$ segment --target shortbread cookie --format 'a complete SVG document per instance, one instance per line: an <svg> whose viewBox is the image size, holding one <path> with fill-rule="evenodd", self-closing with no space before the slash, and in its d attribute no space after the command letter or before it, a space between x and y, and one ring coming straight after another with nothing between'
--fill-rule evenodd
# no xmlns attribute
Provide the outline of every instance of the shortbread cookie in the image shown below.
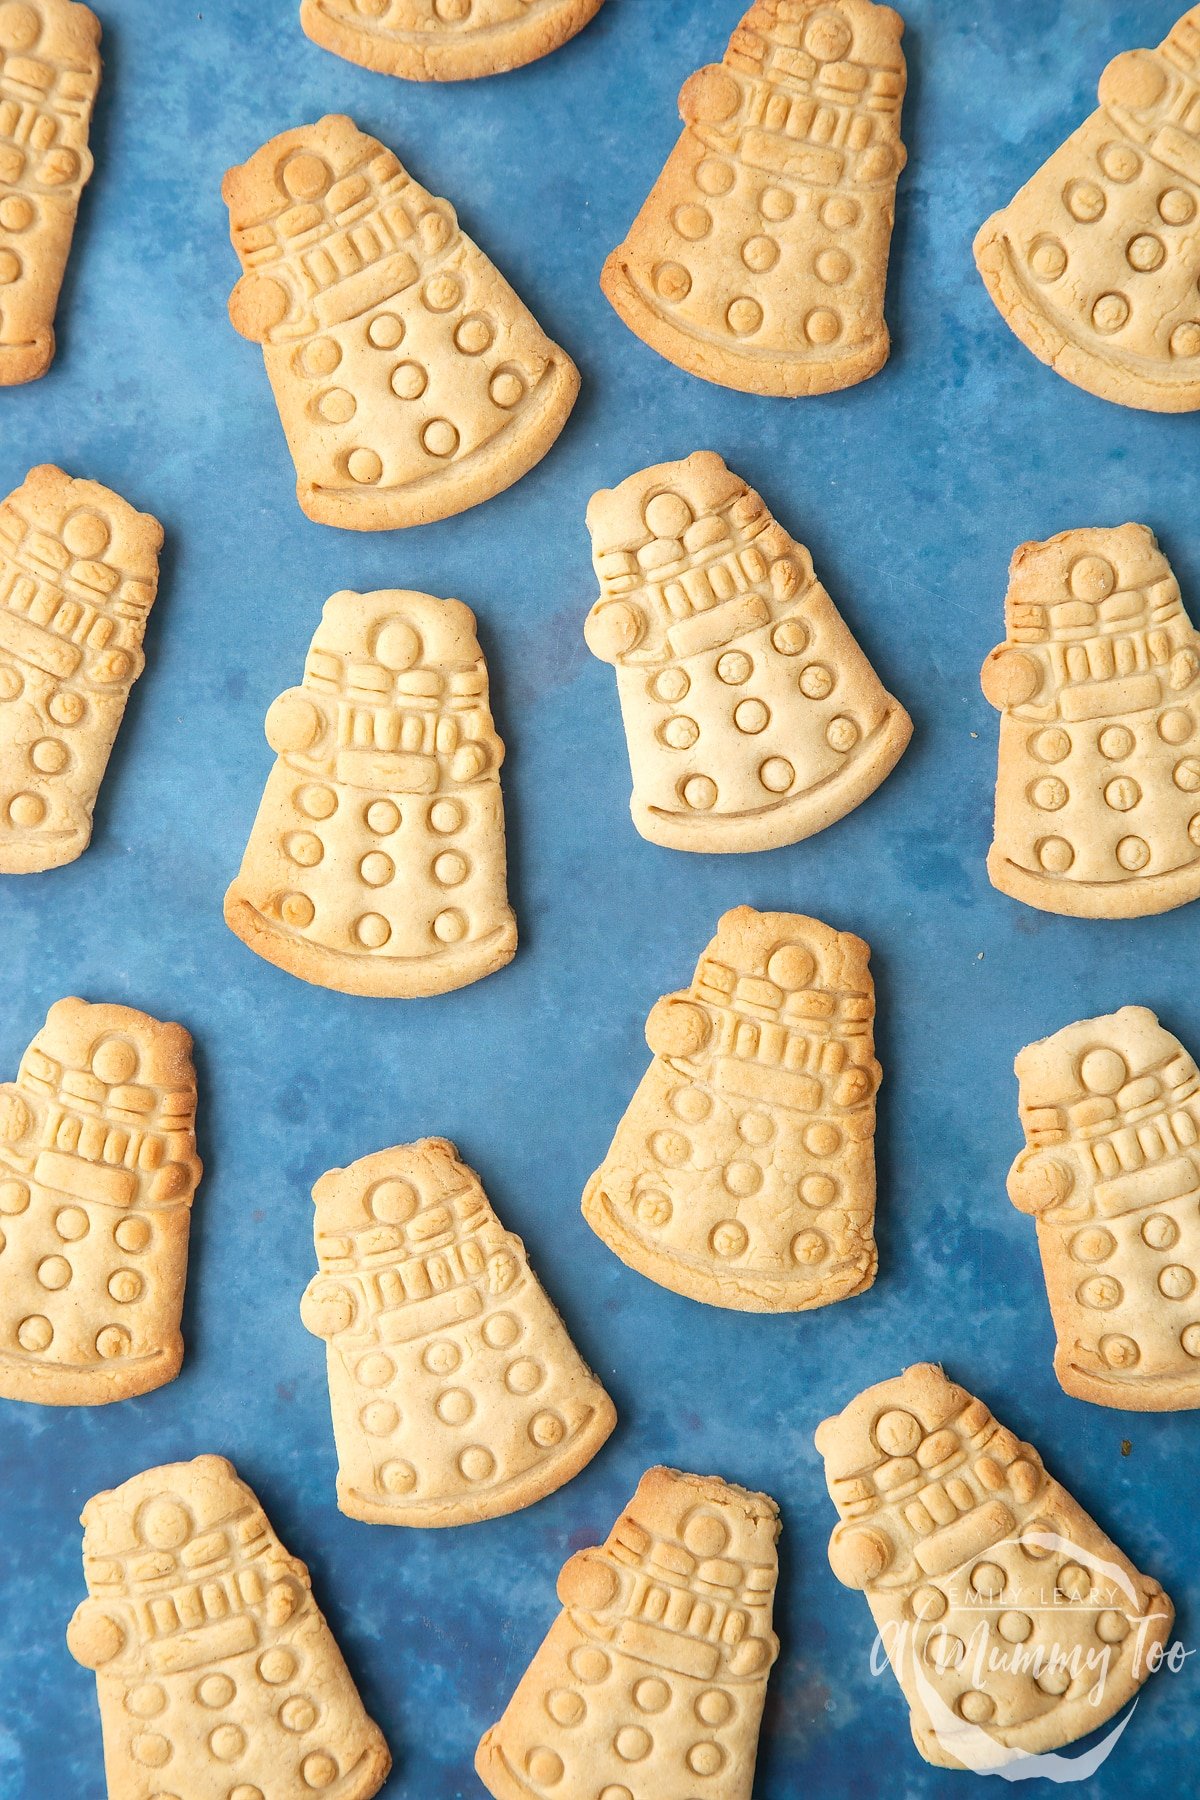
<svg viewBox="0 0 1200 1800"><path fill-rule="evenodd" d="M531 1267L522 1241L502 1227L478 1179L446 1140L430 1139L377 1153L323 1176L313 1190L319 1271L304 1295L301 1311L307 1329L327 1342L327 1370L339 1464L337 1499L343 1513L370 1523L434 1527L474 1523L528 1506L565 1484L587 1464L613 1431L617 1414L605 1390L583 1362Z"/></svg>
<svg viewBox="0 0 1200 1800"><path fill-rule="evenodd" d="M132 686L144 667L142 644L148 615L156 597L163 530L158 521L96 482L72 479L52 464L36 467L0 507L0 874L44 871L76 860L90 842L94 806Z"/></svg>
<svg viewBox="0 0 1200 1800"><path fill-rule="evenodd" d="M245 272L229 298L230 319L241 334L261 346L298 477L298 501L310 519L347 529L379 530L425 523L460 512L511 486L547 453L571 412L580 382L574 363L547 336L492 263L460 228L453 207L413 182L394 155L342 115L275 137L224 181L232 238Z"/></svg>
<svg viewBox="0 0 1200 1800"><path fill-rule="evenodd" d="M829 1542L829 1561L840 1582L865 1592L885 1651L911 1709L910 1724L917 1749L930 1764L993 1773L1032 1753L1052 1752L1103 1725L1134 1696L1156 1663L1173 1624L1174 1608L1155 1580L1141 1574L1065 1489L1048 1475L1036 1450L997 1422L982 1402L948 1380L937 1365L921 1364L858 1395L842 1412L821 1424L815 1437L840 1521Z"/></svg>
<svg viewBox="0 0 1200 1800"><path fill-rule="evenodd" d="M814 571L809 553L777 524L762 500L712 452L697 452L685 461L654 466L593 497L587 515L601 593L584 626L593 654L615 666L633 779L632 815L641 835L668 848L706 852L752 851L793 843L836 821L870 795L896 764L911 737L911 719L878 679Z"/></svg>
<svg viewBox="0 0 1200 1800"><path fill-rule="evenodd" d="M554 51L583 28L597 13L604 0L301 0L301 26L314 42L363 67L412 80L460 80L493 75L520 67Z"/></svg>
<svg viewBox="0 0 1200 1800"><path fill-rule="evenodd" d="M0 1396L50 1405L98 1405L145 1393L175 1379L184 1356L180 1325L187 1267L191 1203L202 1172L195 1141L196 1083L188 1031L129 1008L68 998L56 1003L22 1059L16 1081L0 1086Z"/></svg>
<svg viewBox="0 0 1200 1800"><path fill-rule="evenodd" d="M865 942L810 918L741 907L725 914L698 964L691 988L659 999L647 1019L646 1039L654 1055L602 1163L585 1190L582 1209L591 1227L625 1263L663 1286L696 1300L741 1311L794 1312L840 1300L869 1288L876 1274L874 1133L875 1097L881 1074L873 1046L874 993Z"/></svg>
<svg viewBox="0 0 1200 1800"><path fill-rule="evenodd" d="M1182 606L1178 585L1150 530L1130 523L1117 529L1080 529L1019 547L1012 560L1006 606L1006 642L989 654L981 675L985 697L1001 711L994 841L987 860L994 886L1043 911L1093 918L1127 918L1164 911L1200 896L1200 641Z"/></svg>
<svg viewBox="0 0 1200 1800"><path fill-rule="evenodd" d="M649 1470L603 1547L577 1551L561 1570L556 1587L563 1609L537 1652L500 1721L485 1734L476 1756L476 1771L495 1800L596 1800L686 1800L702 1791L724 1800L750 1800L767 1680L779 1649L771 1621L777 1577L778 1508L768 1496L705 1477L659 1467Z"/></svg>
<svg viewBox="0 0 1200 1800"><path fill-rule="evenodd" d="M1073 383L1104 399L1142 409L1174 413L1200 408L1200 241L1196 224L1200 201L1200 6L1193 6L1155 50L1133 50L1114 57L1099 80L1099 106L1004 208L985 223L974 241L975 260L990 294L1009 327L1035 355Z"/></svg>
<svg viewBox="0 0 1200 1800"><path fill-rule="evenodd" d="M88 144L90 121L101 77L100 22L87 6L68 0L6 0L0 7L0 285L0 387L25 383L44 375L55 355L54 320L82 192L94 169Z"/></svg>
<svg viewBox="0 0 1200 1800"><path fill-rule="evenodd" d="M504 815L498 772L505 752L490 713L487 670L477 641L474 616L464 603L401 590L338 594L327 602L306 661L303 683L275 699L266 717L266 737L276 756L240 870L225 896L225 922L259 955L305 980L348 993L405 997L432 995L465 985L505 966L516 952L516 924L507 902Z"/></svg>
<svg viewBox="0 0 1200 1800"><path fill-rule="evenodd" d="M1200 1215L1200 1074L1193 1059L1147 1008L1128 1006L1115 1013L1073 1024L1019 1052L1015 1065L1020 1085L1019 1107L1028 1147L1015 1159L1007 1183L1013 1204L1035 1217L1046 1284L1058 1339L1054 1368L1065 1392L1098 1404L1148 1412L1200 1407Z"/></svg>
<svg viewBox="0 0 1200 1800"><path fill-rule="evenodd" d="M623 244L607 259L602 290L628 326L652 348L682 369L723 386L766 395L801 396L847 388L875 374L888 359L889 341L883 306L898 177L907 156L898 132L907 72L900 44L904 23L893 9L867 0L754 0L720 64L703 68L689 79L679 95L685 130Z"/></svg>
<svg viewBox="0 0 1200 1800"><path fill-rule="evenodd" d="M256 1497L222 1456L203 1455L192 1461L153 1468L90 1500L84 1510L84 1565L89 1594L71 1620L66 1642L77 1663L96 1672L109 1800L310 1800L314 1791L342 1800L368 1800L384 1785L392 1760L379 1728L367 1715L331 1631L312 1595L308 1569L278 1539Z"/></svg>

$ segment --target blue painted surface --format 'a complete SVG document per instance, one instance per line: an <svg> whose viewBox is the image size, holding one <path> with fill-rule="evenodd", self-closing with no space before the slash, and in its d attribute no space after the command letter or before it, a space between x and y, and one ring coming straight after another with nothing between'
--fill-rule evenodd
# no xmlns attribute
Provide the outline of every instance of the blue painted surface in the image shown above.
<svg viewBox="0 0 1200 1800"><path fill-rule="evenodd" d="M470 1761L555 1613L554 1577L570 1550L603 1537L646 1465L662 1459L769 1489L783 1506L782 1657L772 1680L756 1795L912 1799L984 1792L982 1780L928 1770L912 1748L899 1691L870 1675L868 1609L830 1575L823 1551L832 1520L811 1431L862 1385L929 1356L987 1399L1178 1601L1182 1641L1195 1644L1197 1417L1112 1414L1065 1398L1051 1374L1052 1335L1031 1225L1007 1204L1002 1179L1019 1141L1011 1063L1019 1046L1077 1017L1140 1000L1200 1050L1196 906L1140 923L1091 925L1043 916L994 894L985 877L997 727L976 676L1000 629L1007 560L1015 543L1078 524L1143 520L1158 531L1196 616L1200 603L1198 421L1136 414L1090 399L1039 365L1000 324L970 261L972 233L1088 110L1100 68L1120 48L1159 40L1176 0L907 0L910 91L889 304L896 349L880 377L842 396L785 404L729 394L683 376L631 337L602 300L596 278L674 142L681 80L721 50L742 0L612 0L576 43L522 74L427 90L356 70L306 42L288 0L104 0L106 76L93 140L97 158L59 316L60 357L44 382L0 395L0 489L43 459L107 482L166 523L162 591L88 854L66 871L0 883L0 1070L10 1075L53 999L70 992L185 1020L197 1038L205 1177L195 1209L183 1376L145 1401L74 1413L0 1403L0 1797L9 1800L97 1800L103 1788L93 1680L67 1657L62 1631L83 1589L76 1518L87 1496L150 1464L213 1449L230 1454L300 1555L398 1760L388 1800L480 1795ZM558 448L515 490L462 517L408 534L346 535L305 521L259 355L228 327L224 301L234 275L220 175L273 133L341 108L394 147L418 178L445 196L584 372L583 398ZM627 1272L582 1224L577 1201L647 1060L641 1025L654 998L685 981L721 910L740 901L812 912L871 941L879 996L881 1277L869 1295L811 1315L766 1319L702 1309ZM220 918L271 759L260 728L269 701L294 680L327 594L391 584L462 596L478 611L502 735L519 956L500 976L433 1003L363 1002L307 987L250 956ZM917 731L901 767L865 806L813 841L756 858L687 858L642 843L627 817L628 775L612 675L585 652L580 626L594 592L583 509L594 488L703 445L719 449L801 540ZM432 1535L352 1524L337 1514L322 1347L302 1329L296 1304L313 1267L309 1186L326 1167L428 1132L452 1136L533 1258L621 1412L617 1436L580 1479L532 1511L489 1525ZM1195 1791L1196 1661L1154 1682L1091 1795L1148 1796Z"/></svg>

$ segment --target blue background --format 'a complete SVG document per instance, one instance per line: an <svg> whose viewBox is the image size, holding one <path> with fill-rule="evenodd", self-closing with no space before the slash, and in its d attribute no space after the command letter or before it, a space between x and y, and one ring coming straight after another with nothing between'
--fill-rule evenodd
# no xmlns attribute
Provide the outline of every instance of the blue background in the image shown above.
<svg viewBox="0 0 1200 1800"><path fill-rule="evenodd" d="M0 1795L6 1800L98 1800L104 1787L93 1679L68 1658L62 1632L83 1589L76 1518L86 1497L150 1464L219 1449L257 1489L285 1542L311 1564L317 1592L398 1761L388 1800L481 1796L470 1760L555 1614L554 1577L571 1549L602 1539L647 1465L660 1459L768 1489L782 1504L781 1657L771 1683L756 1796L970 1796L986 1784L920 1762L892 1679L871 1679L867 1605L834 1582L823 1553L833 1518L811 1432L863 1385L933 1357L1027 1436L1126 1550L1176 1597L1183 1642L1200 1643L1193 1602L1200 1557L1196 1417L1109 1413L1064 1397L1050 1370L1053 1340L1032 1227L1006 1201L1003 1176L1020 1141L1011 1058L1030 1039L1126 1001L1146 1002L1199 1051L1198 908L1120 925L1057 920L1004 899L985 879L997 727L976 677L1001 628L1007 562L1015 544L1072 526L1142 520L1156 529L1194 608L1200 605L1198 420L1126 412L1076 391L1034 360L1003 327L971 265L972 233L1086 114L1108 57L1166 33L1178 0L906 0L910 84L888 307L896 348L883 374L847 394L790 403L729 394L677 372L630 335L603 301L596 280L676 139L675 94L689 71L720 54L743 0L612 0L575 43L518 75L423 88L360 71L308 43L288 0L103 0L105 76L93 138L96 160L59 314L60 356L46 380L0 394L0 492L43 459L106 482L164 521L168 540L145 677L134 692L84 857L64 871L0 882L0 1071L8 1076L56 997L120 1000L187 1023L197 1040L205 1178L195 1206L183 1376L146 1400L76 1412L0 1403ZM219 179L269 135L344 109L444 196L583 370L583 397L558 447L513 491L453 521L402 534L344 534L305 521L259 354L229 328L224 301L236 274ZM641 1027L655 997L685 982L721 910L743 901L810 912L868 938L879 992L879 1278L867 1296L808 1315L761 1318L700 1308L626 1271L581 1222L578 1199L648 1058ZM478 611L502 735L518 958L499 976L435 1002L370 1002L311 988L253 958L220 915L271 761L260 726L270 700L295 680L327 594L396 585L463 597ZM757 857L690 857L637 838L612 672L587 654L580 627L595 590L583 513L593 489L699 447L718 448L801 540L916 731L899 769L861 809L812 841ZM309 1187L324 1169L429 1132L454 1138L535 1263L621 1413L615 1438L577 1481L530 1512L442 1534L365 1527L337 1514L322 1346L302 1329L296 1304L313 1267ZM1193 1660L1152 1682L1093 1795L1160 1795L1195 1788L1197 1679Z"/></svg>

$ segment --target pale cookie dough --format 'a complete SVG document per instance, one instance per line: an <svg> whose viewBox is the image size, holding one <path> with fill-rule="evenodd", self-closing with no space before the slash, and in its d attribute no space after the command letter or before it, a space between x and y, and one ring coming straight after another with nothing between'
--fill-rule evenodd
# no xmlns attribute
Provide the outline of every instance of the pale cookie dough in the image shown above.
<svg viewBox="0 0 1200 1800"><path fill-rule="evenodd" d="M380 530L426 523L460 512L508 488L544 456L562 430L579 390L576 365L549 338L485 254L460 229L454 208L413 182L392 152L340 115L272 139L223 182L233 241L245 272L229 297L230 318L240 334L260 344L298 476L298 501L310 519L347 529Z"/></svg>
<svg viewBox="0 0 1200 1800"><path fill-rule="evenodd" d="M186 1279L191 1205L202 1171L195 1140L196 1083L189 1032L124 1006L65 999L56 1003L23 1057L15 1083L0 1085L0 1397L49 1405L98 1405L145 1393L175 1379L184 1356L180 1324Z"/></svg>
<svg viewBox="0 0 1200 1800"><path fill-rule="evenodd" d="M1200 641L1182 605L1178 584L1151 531L1131 523L1116 529L1078 529L1016 549L1005 606L1006 641L987 657L981 677L984 695L1001 713L993 843L988 858L989 878L998 889L1042 911L1091 918L1129 918L1168 910L1200 895Z"/></svg>
<svg viewBox="0 0 1200 1800"><path fill-rule="evenodd" d="M1077 386L1111 402L1142 409L1174 413L1200 408L1200 239L1196 223L1200 202L1200 5L1189 10L1157 49L1126 51L1113 59L1100 77L1099 106L1003 209L986 221L974 241L975 260L994 303L1013 332L1037 357Z"/></svg>
<svg viewBox="0 0 1200 1800"><path fill-rule="evenodd" d="M617 1420L613 1403L575 1349L562 1320L534 1274L521 1239L503 1229L477 1178L446 1140L430 1139L377 1153L323 1176L313 1189L318 1273L304 1295L300 1311L307 1329L327 1343L327 1373L339 1463L337 1504L348 1516L374 1523L429 1527L468 1524L514 1512L545 1497L578 1474L609 1437Z"/></svg>
<svg viewBox="0 0 1200 1800"><path fill-rule="evenodd" d="M910 1708L910 1725L919 1754L932 1764L992 1774L1031 1754L1052 1752L1105 1724L1138 1692L1169 1637L1175 1610L1155 1580L1141 1574L1062 1486L1048 1475L1036 1450L997 1422L984 1405L931 1364L921 1364L865 1391L817 1430L816 1442L840 1521L829 1542L829 1561L840 1582L865 1592L887 1656Z"/></svg>
<svg viewBox="0 0 1200 1800"><path fill-rule="evenodd" d="M499 773L505 750L491 718L486 667L476 636L474 615L463 603L400 590L338 593L327 602L305 664L303 683L275 699L266 717L267 742L277 753L239 873L225 895L225 921L258 955L306 981L348 993L402 997L434 995L479 979L508 964L516 950L516 924L507 900L504 818Z"/></svg>
<svg viewBox="0 0 1200 1800"><path fill-rule="evenodd" d="M883 307L898 178L907 157L898 132L907 73L900 43L904 23L892 8L862 0L756 0L734 34L722 63L702 68L685 83L679 102L685 130L624 242L607 258L600 285L626 324L652 348L686 371L726 387L767 395L802 396L843 389L873 376L888 359L889 337Z"/></svg>
<svg viewBox="0 0 1200 1800"><path fill-rule="evenodd" d="M591 1227L624 1262L664 1287L708 1304L746 1311L784 1312L814 1308L859 1293L875 1280L875 1098L881 1074L873 1046L874 994L865 942L800 914L758 912L744 906L725 914L698 964L691 988L658 1000L647 1019L646 1039L654 1055L603 1161L584 1192L583 1211Z"/></svg>
<svg viewBox="0 0 1200 1800"><path fill-rule="evenodd" d="M54 465L41 465L0 506L0 874L31 873L62 866L80 857L91 839L94 805L133 684L144 668L143 637L157 590L163 531L158 521L96 482L72 479Z"/></svg>
<svg viewBox="0 0 1200 1800"><path fill-rule="evenodd" d="M301 0L301 24L315 43L369 69L407 79L451 81L488 76L519 68L557 49L582 29L598 12L604 0Z"/></svg>
<svg viewBox="0 0 1200 1800"><path fill-rule="evenodd" d="M686 460L648 468L592 498L587 516L601 593L585 623L585 637L594 655L615 666L633 780L631 811L639 833L665 847L698 852L746 852L793 843L832 824L868 797L893 768L911 739L911 719L881 683L813 570L810 554L777 523L761 499L712 452L697 452Z"/></svg>
<svg viewBox="0 0 1200 1800"><path fill-rule="evenodd" d="M1073 1024L1022 1050L1015 1061L1026 1147L1015 1159L1007 1181L1013 1205L1035 1217L1043 1270L1058 1339L1054 1369L1066 1393L1098 1404L1147 1412L1200 1407L1200 1213L1200 1071L1181 1044L1146 1007L1126 1006L1118 1012Z"/></svg>
<svg viewBox="0 0 1200 1800"><path fill-rule="evenodd" d="M6 0L0 7L0 284L0 386L19 385L44 376L55 355L54 321L82 192L94 169L88 144L91 117L101 77L100 22L86 6L67 0Z"/></svg>
<svg viewBox="0 0 1200 1800"><path fill-rule="evenodd" d="M331 1631L313 1598L308 1568L282 1546L255 1496L223 1457L204 1454L193 1461L153 1468L90 1500L84 1510L84 1566L89 1596L76 1610L66 1636L75 1661L96 1672L109 1800L311 1800L315 1791L331 1800L371 1800L386 1780L392 1760L379 1728L367 1715Z"/></svg>
<svg viewBox="0 0 1200 1800"><path fill-rule="evenodd" d="M556 1588L563 1607L499 1721L483 1737L476 1756L476 1772L495 1800L625 1800L689 1800L700 1793L724 1800L750 1800L767 1680L779 1648L772 1626L780 1525L775 1501L722 1481L660 1467L649 1470L603 1547L577 1551L561 1570Z"/></svg>

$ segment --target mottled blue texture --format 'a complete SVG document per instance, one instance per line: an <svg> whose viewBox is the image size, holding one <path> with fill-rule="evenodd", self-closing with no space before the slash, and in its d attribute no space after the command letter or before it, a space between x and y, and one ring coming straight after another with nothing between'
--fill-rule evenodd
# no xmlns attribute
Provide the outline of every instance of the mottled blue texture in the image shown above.
<svg viewBox="0 0 1200 1800"><path fill-rule="evenodd" d="M910 87L889 304L896 349L883 374L848 394L787 404L738 396L689 379L636 342L602 301L596 278L673 144L680 82L722 48L742 0L613 0L573 45L520 74L456 87L416 87L359 71L309 44L283 0L103 0L106 73L94 136L96 159L61 308L59 360L42 383L0 394L0 490L42 459L108 482L167 525L162 591L88 854L66 871L0 882L0 1071L10 1075L52 1000L66 993L123 1001L187 1022L197 1038L205 1176L195 1210L184 1374L166 1391L112 1409L66 1412L0 1404L0 1797L9 1800L98 1800L103 1786L93 1680L68 1658L62 1631L83 1589L76 1518L87 1496L149 1464L216 1448L234 1457L314 1583L397 1761L389 1800L480 1795L470 1759L553 1617L555 1575L570 1550L603 1537L646 1465L662 1459L769 1489L783 1506L782 1655L771 1684L757 1795L968 1796L984 1782L927 1769L912 1748L899 1691L870 1675L867 1606L832 1580L823 1551L832 1520L811 1431L862 1385L929 1356L988 1400L1180 1603L1182 1639L1195 1644L1197 1417L1117 1415L1065 1398L1051 1374L1052 1334L1031 1224L1006 1202L1003 1175L1019 1142L1011 1061L1018 1047L1076 1017L1141 1000L1199 1051L1198 907L1135 923L1091 925L1039 915L994 893L985 879L997 725L976 677L1000 629L1007 560L1015 543L1079 524L1143 520L1158 531L1195 613L1200 609L1198 421L1132 413L1089 398L1037 363L1003 327L971 265L971 236L1088 110L1099 70L1118 48L1159 40L1177 0L907 0ZM346 535L305 521L259 355L228 326L224 301L235 274L220 175L273 133L341 108L393 146L422 182L445 195L584 372L583 398L558 448L516 489L459 519L408 534ZM879 995L881 1276L869 1295L804 1317L758 1318L699 1308L626 1271L582 1224L578 1199L647 1060L641 1026L653 998L686 980L720 910L739 901L811 911L870 940ZM328 593L394 584L461 596L478 610L502 735L519 955L500 976L433 1003L361 1001L310 988L254 959L220 915L271 760L260 729L268 702L293 681ZM580 626L595 589L582 515L589 493L647 463L717 447L801 540L917 731L901 767L861 810L809 843L758 857L694 858L652 848L634 835L613 674L586 654ZM309 1186L325 1168L427 1132L452 1136L533 1258L621 1411L617 1435L579 1480L530 1512L468 1530L426 1534L352 1524L337 1513L322 1347L302 1329L296 1303L313 1266ZM1152 1684L1092 1795L1180 1795L1196 1784L1196 1663Z"/></svg>

